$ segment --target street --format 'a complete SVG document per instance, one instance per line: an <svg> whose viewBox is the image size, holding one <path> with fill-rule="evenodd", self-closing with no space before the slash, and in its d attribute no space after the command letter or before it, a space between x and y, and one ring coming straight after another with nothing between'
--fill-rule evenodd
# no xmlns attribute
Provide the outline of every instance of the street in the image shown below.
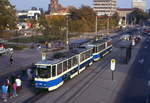
<svg viewBox="0 0 150 103"><path fill-rule="evenodd" d="M150 49L150 38L148 37L144 42L142 45L140 50L133 64L130 69L127 77L124 83L123 84L122 88L120 90L117 98L115 103L146 103L146 101L149 94L150 96L150 83L149 85L150 77L150 62L149 64L150 58L150 53L149 55Z"/></svg>

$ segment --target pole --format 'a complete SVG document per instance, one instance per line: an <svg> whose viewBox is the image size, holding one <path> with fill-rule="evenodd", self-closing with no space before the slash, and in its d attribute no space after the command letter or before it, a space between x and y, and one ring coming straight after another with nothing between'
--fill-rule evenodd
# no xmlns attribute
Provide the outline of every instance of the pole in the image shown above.
<svg viewBox="0 0 150 103"><path fill-rule="evenodd" d="M96 42L98 40L98 36L97 23L97 16L96 14L96 19L95 28L96 38Z"/></svg>
<svg viewBox="0 0 150 103"><path fill-rule="evenodd" d="M114 79L114 71L112 71L112 82Z"/></svg>
<svg viewBox="0 0 150 103"><path fill-rule="evenodd" d="M111 16L111 9L112 7L110 5L110 9L107 20L107 35L109 35L109 29L110 21L109 17ZM111 4L111 1L110 2Z"/></svg>
<svg viewBox="0 0 150 103"><path fill-rule="evenodd" d="M107 36L109 33L109 17L108 15L107 22Z"/></svg>
<svg viewBox="0 0 150 103"><path fill-rule="evenodd" d="M66 40L67 50L69 47L69 36L68 38L69 33L68 24L69 26L68 16L67 14L67 21L66 30L67 28L66 33Z"/></svg>

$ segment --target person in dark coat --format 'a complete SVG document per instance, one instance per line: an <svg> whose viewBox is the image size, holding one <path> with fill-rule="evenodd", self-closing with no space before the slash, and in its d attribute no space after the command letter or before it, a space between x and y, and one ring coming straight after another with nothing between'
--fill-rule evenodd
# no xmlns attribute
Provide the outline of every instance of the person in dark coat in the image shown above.
<svg viewBox="0 0 150 103"><path fill-rule="evenodd" d="M13 64L13 58L11 54L10 59L10 64Z"/></svg>

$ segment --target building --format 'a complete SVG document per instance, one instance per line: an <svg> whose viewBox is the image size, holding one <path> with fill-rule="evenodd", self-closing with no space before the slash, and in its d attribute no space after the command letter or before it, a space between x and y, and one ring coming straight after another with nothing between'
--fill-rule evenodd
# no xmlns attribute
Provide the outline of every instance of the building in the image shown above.
<svg viewBox="0 0 150 103"><path fill-rule="evenodd" d="M52 15L68 15L68 11L69 12L68 8L63 7L61 4L60 5L58 0L50 0L50 2L48 10L51 16Z"/></svg>
<svg viewBox="0 0 150 103"><path fill-rule="evenodd" d="M116 11L116 0L93 0L93 8L95 12L96 12L98 16L101 16L105 15L112 16Z"/></svg>
<svg viewBox="0 0 150 103"><path fill-rule="evenodd" d="M32 18L30 19L34 18L36 19L41 15L41 11L40 10L36 10L30 9L32 10L21 11L17 11L17 13L16 14L19 19L25 19Z"/></svg>
<svg viewBox="0 0 150 103"><path fill-rule="evenodd" d="M132 0L132 8L138 8L144 11L146 11L146 0Z"/></svg>
<svg viewBox="0 0 150 103"><path fill-rule="evenodd" d="M127 26L128 20L128 14L129 14L134 10L131 8L117 8L117 12L120 18L119 25L122 26Z"/></svg>

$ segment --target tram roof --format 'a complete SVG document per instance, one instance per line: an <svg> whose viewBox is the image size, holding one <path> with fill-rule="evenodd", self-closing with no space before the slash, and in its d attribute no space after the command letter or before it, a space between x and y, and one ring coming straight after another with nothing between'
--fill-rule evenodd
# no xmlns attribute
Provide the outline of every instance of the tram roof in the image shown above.
<svg viewBox="0 0 150 103"><path fill-rule="evenodd" d="M35 65L51 65L59 63L62 61L66 60L78 54L87 50L91 48L91 47L82 46L78 48L76 48L73 50L65 51L61 51L56 53L54 54L50 57L48 57L48 59L37 62ZM61 54L65 54L63 56L59 58L55 58L54 55L57 54L58 53L59 56L59 52Z"/></svg>
<svg viewBox="0 0 150 103"><path fill-rule="evenodd" d="M96 41L91 42L90 45L94 45L92 46L96 45L99 45L107 41L112 40L109 38L104 38L100 39Z"/></svg>

